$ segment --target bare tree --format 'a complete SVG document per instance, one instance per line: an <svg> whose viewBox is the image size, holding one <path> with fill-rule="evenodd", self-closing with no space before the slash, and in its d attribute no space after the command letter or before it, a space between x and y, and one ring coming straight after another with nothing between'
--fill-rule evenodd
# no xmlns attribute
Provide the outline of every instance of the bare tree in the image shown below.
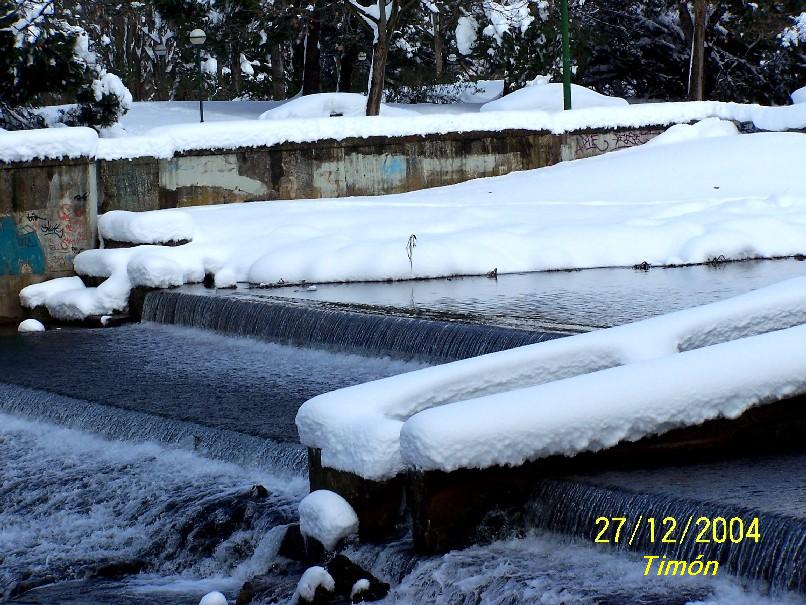
<svg viewBox="0 0 806 605"><path fill-rule="evenodd" d="M682 24L689 26L685 30L691 33L691 56L688 83L688 92L690 100L700 101L704 99L705 81L705 38L708 16L708 6L706 0L693 0L693 12L689 2L681 2L679 11Z"/></svg>
<svg viewBox="0 0 806 605"><path fill-rule="evenodd" d="M385 83L385 74L389 48L393 37L403 13L422 0L373 0L373 4L367 6L360 4L358 0L345 0L347 7L359 16L375 35L366 115L371 116L379 115Z"/></svg>

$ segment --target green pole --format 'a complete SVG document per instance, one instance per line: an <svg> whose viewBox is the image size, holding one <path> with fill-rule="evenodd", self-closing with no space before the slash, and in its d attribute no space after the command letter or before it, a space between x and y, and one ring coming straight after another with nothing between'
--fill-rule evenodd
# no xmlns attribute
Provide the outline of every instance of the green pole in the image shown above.
<svg viewBox="0 0 806 605"><path fill-rule="evenodd" d="M570 46L569 17L568 0L561 0L562 55L563 69L564 110L570 110L572 107L571 90L571 69Z"/></svg>

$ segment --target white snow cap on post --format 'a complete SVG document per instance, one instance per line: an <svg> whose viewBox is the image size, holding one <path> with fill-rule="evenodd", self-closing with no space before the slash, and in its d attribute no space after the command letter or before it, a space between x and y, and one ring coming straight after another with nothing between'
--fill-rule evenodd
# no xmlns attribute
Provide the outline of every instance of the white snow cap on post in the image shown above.
<svg viewBox="0 0 806 605"><path fill-rule="evenodd" d="M357 532L359 524L358 518L354 510L346 500L336 493L326 490L320 490L311 493L302 500L299 506L300 524L300 530L303 535L318 540L326 549L333 551L341 540Z"/></svg>
<svg viewBox="0 0 806 605"><path fill-rule="evenodd" d="M19 324L18 328L18 332L20 333L45 332L45 327L42 323L37 320L33 319L26 319Z"/></svg>

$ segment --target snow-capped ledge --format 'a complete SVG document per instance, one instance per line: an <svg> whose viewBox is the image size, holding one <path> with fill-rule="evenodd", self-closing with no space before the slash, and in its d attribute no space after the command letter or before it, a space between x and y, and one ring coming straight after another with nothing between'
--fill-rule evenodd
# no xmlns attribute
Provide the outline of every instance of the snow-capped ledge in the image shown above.
<svg viewBox="0 0 806 605"><path fill-rule="evenodd" d="M728 300L614 328L561 339L425 369L320 395L303 404L295 418L302 443L320 449L323 466L351 472L367 479L384 480L411 468L448 470L518 464L551 455L592 451L718 417L734 418L751 407L806 392L806 325L806 278L796 278Z"/></svg>

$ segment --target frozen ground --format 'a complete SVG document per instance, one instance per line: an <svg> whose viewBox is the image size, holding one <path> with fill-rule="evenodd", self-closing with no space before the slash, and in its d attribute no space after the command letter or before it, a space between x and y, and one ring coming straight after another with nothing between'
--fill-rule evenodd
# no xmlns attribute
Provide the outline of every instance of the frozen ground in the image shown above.
<svg viewBox="0 0 806 605"><path fill-rule="evenodd" d="M806 135L798 133L763 133L739 136L731 123L708 119L694 126L675 126L650 145L557 166L412 193L379 197L238 204L138 213L111 212L99 219L101 237L120 241L193 240L187 245L169 248L153 246L86 251L75 258L78 273L109 279L96 289L58 280L24 289L20 296L25 307L44 304L55 318L72 319L124 310L131 286L169 287L202 281L209 273L219 288L242 282L267 285L425 278L455 275L482 275L496 269L499 273L618 266L701 263L716 259L790 256L806 252L806 190L800 159L806 155Z"/></svg>

